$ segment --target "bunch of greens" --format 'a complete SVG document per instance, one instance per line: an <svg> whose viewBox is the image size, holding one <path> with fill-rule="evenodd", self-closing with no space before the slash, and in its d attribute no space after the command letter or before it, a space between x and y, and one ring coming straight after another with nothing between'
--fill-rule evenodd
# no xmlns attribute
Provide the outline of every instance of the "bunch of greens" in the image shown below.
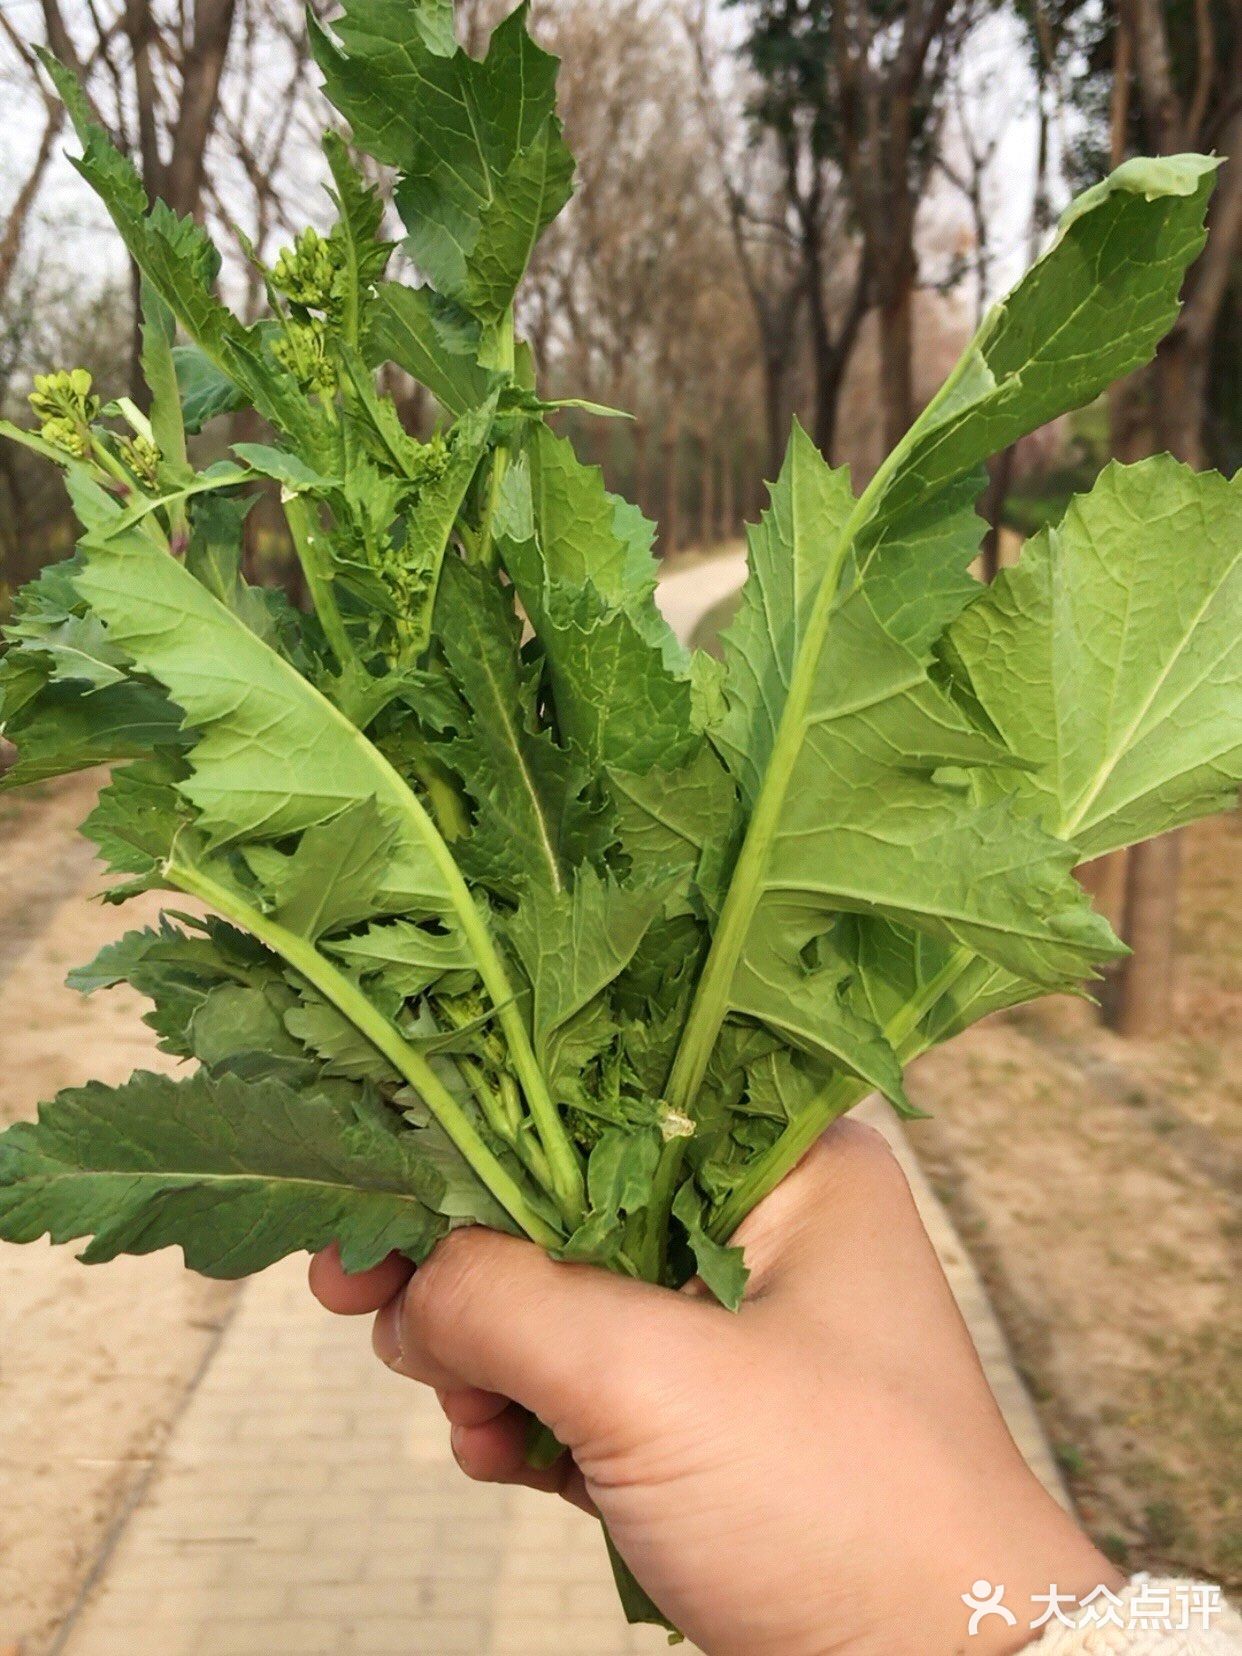
<svg viewBox="0 0 1242 1656"><path fill-rule="evenodd" d="M1182 274L1199 249L1216 162L1194 155L1129 162L1073 204L1051 249L989 316L943 387L860 495L796 428L767 512L750 537L750 575L720 663L680 648L656 608L652 528L555 434L514 321L514 296L539 236L570 196L573 168L554 109L555 61L532 43L519 8L476 61L455 45L451 0L349 0L330 33L311 25L327 93L362 151L390 170L418 286L391 280L381 203L334 132L324 138L337 218L263 267L271 315L246 326L216 296L219 256L201 227L151 203L59 64L46 61L82 143L77 168L100 194L142 275L148 415L126 399L101 407L81 369L38 379L31 401L41 427L5 431L61 466L82 531L76 552L23 590L0 671L4 727L20 753L6 787L105 763L115 767L83 829L115 876L107 901L162 888L196 901L111 945L70 980L85 993L126 981L150 998L159 1045L193 1070L70 1090L0 1138L0 1237L90 1237L88 1261L179 1244L192 1268L232 1277L336 1238L350 1270L400 1250L419 1260L452 1225L474 1221L527 1235L556 1254L677 1286L696 1271L726 1305L738 1305L746 1270L730 1233L830 1121L874 1089L905 1111L902 1065L987 1012L1089 981L1121 948L1073 878L1075 864L1228 805L1237 782L1239 485L1161 459L1108 470L989 590L968 574L983 528L974 511L986 458L1146 361L1175 318ZM304 611L242 578L242 531L260 479L275 480L310 602ZM409 436L380 378L389 363L415 377L445 411L430 443ZM186 439L247 407L272 433L196 471Z"/></svg>

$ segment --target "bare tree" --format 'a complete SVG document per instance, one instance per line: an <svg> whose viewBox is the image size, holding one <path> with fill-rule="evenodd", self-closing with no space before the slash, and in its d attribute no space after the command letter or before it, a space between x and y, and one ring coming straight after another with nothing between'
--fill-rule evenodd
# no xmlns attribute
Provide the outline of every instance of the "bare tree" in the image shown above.
<svg viewBox="0 0 1242 1656"><path fill-rule="evenodd" d="M80 79L95 116L137 166L149 197L163 199L177 214L216 219L230 227L242 205L230 195L239 172L254 194L257 221L278 218L276 174L282 162L280 140L287 136L293 109L304 93L305 33L301 21L277 0L99 0L66 9L60 0L40 0L43 42ZM10 281L52 163L61 121L60 107L47 91L31 47L0 12L0 39L11 69L25 71L27 98L45 111L45 132L0 238L0 299ZM135 328L131 354L131 393L142 395L135 301Z"/></svg>
<svg viewBox="0 0 1242 1656"><path fill-rule="evenodd" d="M830 5L830 29L839 103L840 146L853 209L861 231L877 314L885 441L890 448L902 438L914 415L912 308L918 269L915 235L917 214L929 175L941 95L950 69L974 16L970 0L912 0L894 11L871 0L845 0Z"/></svg>

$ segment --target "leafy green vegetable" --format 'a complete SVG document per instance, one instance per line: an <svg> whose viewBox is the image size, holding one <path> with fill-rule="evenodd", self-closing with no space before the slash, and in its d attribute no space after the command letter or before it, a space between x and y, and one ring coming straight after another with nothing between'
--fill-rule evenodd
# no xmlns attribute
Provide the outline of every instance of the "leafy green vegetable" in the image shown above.
<svg viewBox="0 0 1242 1656"><path fill-rule="evenodd" d="M569 197L573 167L555 113L555 61L531 43L520 6L477 62L456 45L451 0L348 0L338 21L310 29L327 90L364 153L397 171L396 202L422 286L390 280L383 203L336 133L324 139L337 222L299 235L264 272L273 315L244 325L214 291L218 257L200 227L146 202L137 174L98 128L70 74L47 61L84 148L78 168L102 197L143 276L143 359L152 411L103 407L83 369L38 376L31 398L37 428L0 430L62 468L82 530L77 551L18 595L0 670L0 719L19 752L5 787L104 763L116 766L84 828L116 878L109 901L153 889L189 893L211 912L125 935L69 980L84 993L132 984L163 1049L197 1066L187 1078L72 1090L0 1137L0 1237L92 1237L86 1259L180 1243L195 1268L236 1275L337 1237L351 1269L398 1249L420 1259L452 1223L491 1223L559 1254L677 1287L692 1273L736 1309L746 1265L730 1233L832 1119L875 1088L904 1110L903 1063L989 1011L1087 982L1120 947L1072 877L1078 862L1229 805L1239 778L1239 485L1160 460L1110 469L987 590L972 578L982 464L993 453L1151 358L1199 245L1216 162L1194 155L1128 163L1072 206L1051 249L987 319L945 384L861 494L796 427L767 511L750 535L750 572L720 665L684 651L658 612L652 527L551 429L512 306L538 237ZM241 534L260 479L276 484L309 601L303 611L242 576ZM185 436L235 408L252 408L269 429L198 472ZM391 362L416 377L444 411L429 438L405 431L380 371ZM630 1613L658 1614L619 1566Z"/></svg>

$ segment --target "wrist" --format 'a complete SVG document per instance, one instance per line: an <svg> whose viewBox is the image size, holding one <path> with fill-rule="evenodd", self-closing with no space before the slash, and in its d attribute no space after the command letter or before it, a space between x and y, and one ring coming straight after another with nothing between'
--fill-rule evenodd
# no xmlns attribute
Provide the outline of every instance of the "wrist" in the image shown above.
<svg viewBox="0 0 1242 1656"><path fill-rule="evenodd" d="M981 1561L978 1571L961 1570L962 1579L951 1583L944 1602L948 1617L947 1636L940 1645L946 1656L1012 1656L1038 1643L1058 1604L1069 1614L1100 1588L1116 1593L1127 1578L1099 1551L1074 1520L1027 1473L1030 1483L1023 1500L1013 1504L988 1548L976 1551ZM970 1554L958 1554L963 1565Z"/></svg>

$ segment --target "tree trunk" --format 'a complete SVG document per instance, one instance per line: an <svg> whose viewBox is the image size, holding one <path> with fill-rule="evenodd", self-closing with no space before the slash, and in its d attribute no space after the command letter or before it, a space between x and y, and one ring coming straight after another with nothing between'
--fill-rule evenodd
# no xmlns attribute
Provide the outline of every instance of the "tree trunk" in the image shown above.
<svg viewBox="0 0 1242 1656"><path fill-rule="evenodd" d="M633 498L646 517L652 517L650 490L650 432L646 419L640 415L633 423L634 485Z"/></svg>
<svg viewBox="0 0 1242 1656"><path fill-rule="evenodd" d="M787 435L787 400L788 354L783 344L779 347L765 346L763 356L763 380L764 392L767 475L773 481L778 475L783 461Z"/></svg>
<svg viewBox="0 0 1242 1656"><path fill-rule="evenodd" d="M1155 421L1158 444L1188 465L1200 470L1205 466L1204 435L1207 369L1206 353L1177 324L1162 343L1155 364Z"/></svg>
<svg viewBox="0 0 1242 1656"><path fill-rule="evenodd" d="M898 275L888 284L877 309L882 423L886 451L891 451L906 433L913 419L912 326L913 283L909 278Z"/></svg>
<svg viewBox="0 0 1242 1656"><path fill-rule="evenodd" d="M1127 851L1122 849L1093 860L1080 866L1076 871L1077 878L1091 897L1095 909L1104 916L1119 935L1125 930Z"/></svg>
<svg viewBox="0 0 1242 1656"><path fill-rule="evenodd" d="M714 544L716 536L716 498L715 447L709 435L705 435L702 444L702 458L699 507L699 543L704 550Z"/></svg>
<svg viewBox="0 0 1242 1656"><path fill-rule="evenodd" d="M680 482L681 432L680 410L671 413L663 444L664 452L663 503L660 519L660 551L663 556L672 555L681 546Z"/></svg>
<svg viewBox="0 0 1242 1656"><path fill-rule="evenodd" d="M1127 863L1125 938L1133 952L1119 970L1117 1003L1112 1024L1122 1035L1156 1038L1168 1033L1173 1021L1173 992L1178 881L1181 852L1180 834L1172 833L1130 848Z"/></svg>
<svg viewBox="0 0 1242 1656"><path fill-rule="evenodd" d="M833 463L845 363L841 353L831 347L822 359L817 355L815 362L815 401L813 437L817 447L829 463Z"/></svg>
<svg viewBox="0 0 1242 1656"><path fill-rule="evenodd" d="M981 559L983 578L990 583L1000 571L1001 522L1011 483L1016 448L1011 444L988 464L989 480L980 504L981 514L988 525L981 547Z"/></svg>
<svg viewBox="0 0 1242 1656"><path fill-rule="evenodd" d="M721 539L731 541L737 530L736 481L737 456L732 444L728 443L722 452L721 461L720 521Z"/></svg>

